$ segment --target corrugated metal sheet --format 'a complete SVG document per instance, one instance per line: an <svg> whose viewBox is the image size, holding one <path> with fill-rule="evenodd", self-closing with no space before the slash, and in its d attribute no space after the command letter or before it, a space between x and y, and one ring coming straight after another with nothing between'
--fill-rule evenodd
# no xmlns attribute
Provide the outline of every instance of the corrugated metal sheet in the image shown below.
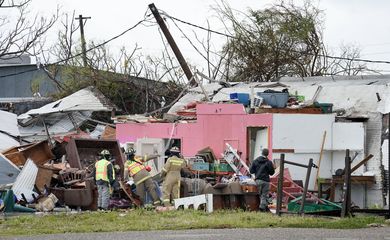
<svg viewBox="0 0 390 240"><path fill-rule="evenodd" d="M14 183L16 179L20 172L19 168L15 165L3 155L1 153L0 155L0 184L7 184Z"/></svg>
<svg viewBox="0 0 390 240"><path fill-rule="evenodd" d="M48 116L45 116L44 120L49 132L51 136L56 136L67 135L71 131L75 130L75 126L70 119L66 114L52 114ZM40 141L48 138L47 136L45 128L43 125L42 121L37 119L35 123L30 126L26 127L19 127L21 137L26 140L35 141ZM79 127L91 116L92 112L88 111L81 112L71 112L76 126Z"/></svg>
<svg viewBox="0 0 390 240"><path fill-rule="evenodd" d="M72 94L66 97L46 105L40 108L31 110L26 113L19 116L18 119L22 119L37 115L43 115L53 113L77 111L111 111L115 106L111 103L109 101L102 93L93 87L87 87Z"/></svg>
<svg viewBox="0 0 390 240"><path fill-rule="evenodd" d="M99 139L105 130L106 126L101 124L97 124L99 125L96 125L95 129L90 133L90 137L94 139Z"/></svg>
<svg viewBox="0 0 390 240"><path fill-rule="evenodd" d="M0 127L0 131L7 133L13 136L18 136L20 135L19 130L17 124L17 115L12 113L0 110L0 120L1 122Z"/></svg>
<svg viewBox="0 0 390 240"><path fill-rule="evenodd" d="M28 159L22 170L19 174L15 182L12 187L12 189L17 198L20 199L22 198L21 194L23 193L29 202L33 199L32 194L36 195L38 194L33 191L36 178L38 172L38 168L35 164L31 159Z"/></svg>

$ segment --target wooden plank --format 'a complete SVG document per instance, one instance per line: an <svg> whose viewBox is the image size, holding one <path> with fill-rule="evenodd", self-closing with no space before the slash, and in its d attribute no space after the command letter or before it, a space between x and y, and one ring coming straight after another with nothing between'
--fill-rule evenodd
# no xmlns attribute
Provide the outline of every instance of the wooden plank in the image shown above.
<svg viewBox="0 0 390 240"><path fill-rule="evenodd" d="M352 166L351 173L352 173L356 170L361 166L364 164L374 156L371 154L365 158L356 165L353 167Z"/></svg>
<svg viewBox="0 0 390 240"><path fill-rule="evenodd" d="M137 199L132 196L131 190L130 190L127 188L126 187L122 181L118 181L120 185L121 188L129 198L137 207L141 207L141 201Z"/></svg>
<svg viewBox="0 0 390 240"><path fill-rule="evenodd" d="M317 180L319 176L320 171L320 167L322 158L324 146L326 138L326 136L327 132L325 131L324 131L321 147L319 159L317 165L318 169L317 167L317 173L316 173L314 189L317 190L317 183L318 185Z"/></svg>
<svg viewBox="0 0 390 240"><path fill-rule="evenodd" d="M48 188L50 185L54 170L44 167L40 166L38 166L38 171L37 176L35 182L35 184L40 191L43 192L44 192L45 188L45 184Z"/></svg>
<svg viewBox="0 0 390 240"><path fill-rule="evenodd" d="M272 152L275 153L295 153L295 149L272 149Z"/></svg>

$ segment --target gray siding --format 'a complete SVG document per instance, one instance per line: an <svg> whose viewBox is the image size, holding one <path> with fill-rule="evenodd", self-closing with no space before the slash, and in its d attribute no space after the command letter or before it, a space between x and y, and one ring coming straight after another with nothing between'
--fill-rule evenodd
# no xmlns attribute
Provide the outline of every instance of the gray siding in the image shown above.
<svg viewBox="0 0 390 240"><path fill-rule="evenodd" d="M25 65L3 66L0 67L0 98L10 98L33 97L32 88L33 84L39 84L39 92L42 97L46 97L55 92L56 88L52 81L47 76L45 72L41 69L37 69L36 65Z"/></svg>

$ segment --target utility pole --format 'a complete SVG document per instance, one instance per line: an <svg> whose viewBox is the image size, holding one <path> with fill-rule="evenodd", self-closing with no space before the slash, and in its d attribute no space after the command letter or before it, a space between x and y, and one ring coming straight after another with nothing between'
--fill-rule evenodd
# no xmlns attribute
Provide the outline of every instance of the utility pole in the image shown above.
<svg viewBox="0 0 390 240"><path fill-rule="evenodd" d="M149 4L149 7L156 20L160 27L163 33L171 47L175 55L179 62L179 63L183 70L191 86L197 86L197 82L193 79L193 75L183 56L169 31L165 23L154 4L152 3L153 4Z"/></svg>
<svg viewBox="0 0 390 240"><path fill-rule="evenodd" d="M75 20L79 20L79 24L81 37L81 43L83 58L83 62L85 68L87 65L86 47L86 43L84 33L84 21L82 20L91 19L91 17L84 17L81 15L80 14L78 18L75 18Z"/></svg>

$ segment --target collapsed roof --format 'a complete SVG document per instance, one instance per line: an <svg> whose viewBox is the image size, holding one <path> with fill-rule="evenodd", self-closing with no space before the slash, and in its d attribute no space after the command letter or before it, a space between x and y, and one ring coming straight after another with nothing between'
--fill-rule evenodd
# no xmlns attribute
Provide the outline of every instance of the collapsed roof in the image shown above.
<svg viewBox="0 0 390 240"><path fill-rule="evenodd" d="M115 107L100 91L91 86L80 90L64 98L63 98L37 109L33 109L17 117L21 138L31 141L37 141L47 139L46 126L50 136L57 136L70 133L80 127L84 122L90 118L93 112L98 111L112 111Z"/></svg>
<svg viewBox="0 0 390 240"><path fill-rule="evenodd" d="M314 77L298 78L288 77L282 78L276 82L271 82L233 83L231 87L226 87L218 83L207 84L203 86L205 92L212 102L228 101L231 93L246 93L251 94L252 88L254 93L258 92L262 92L268 89L279 91L287 88L290 94L294 94L304 96L306 100L313 100L324 103L333 103L333 111L337 112L338 116L349 117L366 117L369 112L377 112L386 113L390 112L390 75L365 75L361 76L342 76ZM192 89L170 108L169 112L173 113L190 103L196 101L202 101L205 97L204 92L198 87Z"/></svg>

